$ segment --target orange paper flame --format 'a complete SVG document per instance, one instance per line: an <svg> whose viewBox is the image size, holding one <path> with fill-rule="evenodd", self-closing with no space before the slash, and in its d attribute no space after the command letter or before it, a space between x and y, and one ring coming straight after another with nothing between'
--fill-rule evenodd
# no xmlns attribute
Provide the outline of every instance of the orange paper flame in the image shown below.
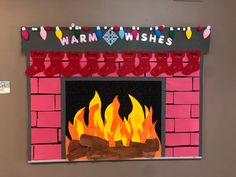
<svg viewBox="0 0 236 177"><path fill-rule="evenodd" d="M116 141L122 141L124 146L129 146L130 142L135 142L144 143L148 139L156 139L160 142L155 130L155 123L152 122L153 111L152 107L148 108L146 105L144 110L139 102L132 96L128 95L131 101L132 109L130 113L126 119L124 116L123 120L120 116L119 113L120 104L117 95L113 100L105 109L104 120L102 119L101 112L102 103L98 93L96 91L94 96L90 102L89 106L88 125L85 124L84 120L84 116L85 108L81 109L75 114L73 124L68 121L68 127L72 140L80 140L80 136L83 134L99 137L108 141L110 147L114 147Z"/></svg>

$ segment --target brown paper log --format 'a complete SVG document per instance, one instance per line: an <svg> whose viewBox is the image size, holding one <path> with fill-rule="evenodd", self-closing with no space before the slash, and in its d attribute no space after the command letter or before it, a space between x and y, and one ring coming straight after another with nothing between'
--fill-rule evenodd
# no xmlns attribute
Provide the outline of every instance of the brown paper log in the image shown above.
<svg viewBox="0 0 236 177"><path fill-rule="evenodd" d="M83 146L97 148L105 148L109 147L109 142L105 140L98 137L88 135L84 134L82 136L81 134L80 140L80 144Z"/></svg>
<svg viewBox="0 0 236 177"><path fill-rule="evenodd" d="M93 160L106 160L104 159L111 160L115 160L131 158L148 157L154 157L155 153L159 148L159 144L157 139L150 139L143 143L134 142L130 142L130 146L126 147L122 146L121 142L116 142L117 147L109 147L108 142L100 138L87 135L83 136L82 134L80 141L76 140L72 140L69 144L69 148L68 149L69 153L67 156L69 160L74 160L84 156L87 156L88 159Z"/></svg>
<svg viewBox="0 0 236 177"><path fill-rule="evenodd" d="M88 147L83 146L79 143L81 142L77 140L71 140L69 144L68 150L69 154L67 154L67 158L70 160L78 159L79 158L87 155Z"/></svg>

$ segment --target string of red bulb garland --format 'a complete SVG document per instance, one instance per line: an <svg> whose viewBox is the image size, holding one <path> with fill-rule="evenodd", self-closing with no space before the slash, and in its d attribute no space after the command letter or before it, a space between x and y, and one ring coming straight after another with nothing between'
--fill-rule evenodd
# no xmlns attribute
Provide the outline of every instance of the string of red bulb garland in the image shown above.
<svg viewBox="0 0 236 177"><path fill-rule="evenodd" d="M46 27L41 26L40 28L34 27L31 28L32 32L33 31L39 31L39 34L42 39L42 40L46 40L49 31L53 31L55 32L55 36L60 40L62 39L63 35L63 33L59 26L54 27L48 26L44 26ZM70 27L69 26L69 30L73 31L73 32L75 36L79 36L82 30L86 31L87 32L91 30L88 26L79 26L72 23ZM202 32L202 35L204 39L208 38L210 36L211 30L211 26L208 25L203 31L203 26L197 26L196 28L197 32ZM150 27L150 31L153 31L157 37L158 39L161 35L161 32L166 29L167 29L164 24L160 26ZM109 28L118 33L120 38L123 39L125 34L124 28L121 26L114 26ZM180 27L175 28L173 27L169 27L168 29L168 33L169 37L173 39L175 37L176 31L180 31L181 29ZM23 39L25 40L29 40L29 30L30 28L22 27L21 30L21 34ZM193 32L192 34L192 29L189 25L186 29L186 27L181 28L185 33L187 40L191 39ZM135 40L136 38L140 29L140 27L132 26L131 28L131 32ZM95 30L96 35L98 39L101 39L103 34L100 26L97 26ZM103 27L105 30L109 27L105 26Z"/></svg>
<svg viewBox="0 0 236 177"><path fill-rule="evenodd" d="M45 59L47 55L46 51L31 51L32 64L26 69L25 73L29 76L33 76L43 71L46 76L51 77L57 74L61 74L66 77L69 77L79 73L82 76L90 76L95 73L101 76L106 76L112 73L116 72L120 76L125 76L128 74L132 73L136 76L140 76L149 71L152 76L158 76L163 73L165 73L168 75L173 75L177 72L181 72L185 75L189 75L194 72L200 69L200 51L196 51L188 51L158 52L155 53L155 58L157 62L156 66L151 70L150 64L150 60L152 56L152 52L141 51L137 52L133 51L126 51L122 52L123 63L119 69L117 66L117 61L118 53L114 51L109 51L103 52L104 64L101 68L98 64L98 60L101 56L101 53L96 51L86 52L85 51L84 55L87 61L86 65L83 67L81 67L81 61L83 53L77 51L70 51L66 53L66 57L68 58L68 64L65 68L62 61L65 56L65 53L62 51L52 51L48 52L48 58L49 56L50 62L50 66L46 68L45 65ZM188 60L186 67L183 64L183 59L186 53ZM168 64L167 59L171 56L171 64ZM134 63L136 59L140 60L137 66Z"/></svg>

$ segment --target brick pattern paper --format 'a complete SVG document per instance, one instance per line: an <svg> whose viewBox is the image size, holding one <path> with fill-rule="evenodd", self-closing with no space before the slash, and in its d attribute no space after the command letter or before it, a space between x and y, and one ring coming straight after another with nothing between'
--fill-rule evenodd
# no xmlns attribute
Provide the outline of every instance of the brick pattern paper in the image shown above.
<svg viewBox="0 0 236 177"><path fill-rule="evenodd" d="M161 74L159 77L166 79L165 108L165 157L196 157L200 156L199 152L200 148L200 108L200 72L197 71L187 76L179 72L176 73L172 76L165 74ZM52 77L46 77L43 72L30 78L30 95L31 129L31 160L58 160L62 159L61 152L62 148L61 141L61 129L62 126L61 121L61 80L62 76L58 74ZM123 59L119 53L117 61L117 68L123 65ZM154 68L157 64L155 59L151 58L151 68ZM64 57L63 62L64 67L68 65L68 59ZM103 66L104 62L103 58L99 58L99 66ZM142 77L152 77L149 72L139 76ZM86 63L86 59L82 57L81 64L82 68ZM45 62L46 68L50 65L49 59L47 57ZM115 72L108 75L114 77L118 77L117 73ZM168 64L171 65L171 58L168 58ZM183 60L185 66L186 66L188 59ZM81 77L79 73L72 77ZM98 77L98 74L92 74L92 77ZM129 74L128 77L134 77L134 74Z"/></svg>

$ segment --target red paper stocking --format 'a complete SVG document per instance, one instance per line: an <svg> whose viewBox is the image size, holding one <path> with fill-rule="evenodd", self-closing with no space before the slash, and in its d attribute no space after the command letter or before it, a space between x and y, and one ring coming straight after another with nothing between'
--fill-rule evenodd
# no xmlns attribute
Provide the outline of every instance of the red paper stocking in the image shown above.
<svg viewBox="0 0 236 177"><path fill-rule="evenodd" d="M150 65L149 61L151 57L152 54L149 52L139 52L138 55L139 61L139 65L134 69L133 74L137 76L139 76L150 70Z"/></svg>
<svg viewBox="0 0 236 177"><path fill-rule="evenodd" d="M105 65L99 69L98 74L101 76L106 76L116 71L116 65L115 61L118 55L117 52L113 51L107 51L103 53L104 58L105 62Z"/></svg>
<svg viewBox="0 0 236 177"><path fill-rule="evenodd" d="M69 51L68 53L67 51L67 56L69 60L69 65L62 70L62 75L65 76L71 76L75 74L79 73L80 69L81 69L80 64L80 59L82 58L82 54L81 52L73 51Z"/></svg>
<svg viewBox="0 0 236 177"><path fill-rule="evenodd" d="M182 71L183 69L183 65L182 61L185 54L183 51L175 51L171 53L172 60L172 64L169 66L169 70L173 76L176 72Z"/></svg>
<svg viewBox="0 0 236 177"><path fill-rule="evenodd" d="M126 51L122 53L122 56L124 60L124 62L120 69L118 71L118 75L122 76L126 76L127 74L132 73L135 68L135 61L136 53L132 51Z"/></svg>
<svg viewBox="0 0 236 177"><path fill-rule="evenodd" d="M155 53L155 57L157 60L157 65L152 69L151 74L153 76L158 76L163 73L165 73L169 75L171 74L169 70L169 66L168 65L167 60L169 56L169 53L167 52L157 52Z"/></svg>
<svg viewBox="0 0 236 177"><path fill-rule="evenodd" d="M189 62L184 68L183 70L183 74L188 75L200 69L200 61L199 63L200 55L200 51L188 51L187 54Z"/></svg>
<svg viewBox="0 0 236 177"><path fill-rule="evenodd" d="M80 74L83 76L88 76L92 74L97 72L99 68L98 67L97 59L98 60L100 56L100 53L98 52L93 51L95 52L87 52L86 51L85 56L87 60L87 63L85 67L81 69Z"/></svg>
<svg viewBox="0 0 236 177"><path fill-rule="evenodd" d="M33 76L37 74L38 73L42 72L45 68L44 61L46 56L46 52L44 51L31 51L31 55L30 53L33 62L30 67L27 68L25 72L25 74L29 76Z"/></svg>
<svg viewBox="0 0 236 177"><path fill-rule="evenodd" d="M63 68L62 63L62 59L64 56L64 52L60 51L52 51L48 53L51 63L50 65L44 72L45 75L50 77L55 75L56 74L62 73L61 72Z"/></svg>

